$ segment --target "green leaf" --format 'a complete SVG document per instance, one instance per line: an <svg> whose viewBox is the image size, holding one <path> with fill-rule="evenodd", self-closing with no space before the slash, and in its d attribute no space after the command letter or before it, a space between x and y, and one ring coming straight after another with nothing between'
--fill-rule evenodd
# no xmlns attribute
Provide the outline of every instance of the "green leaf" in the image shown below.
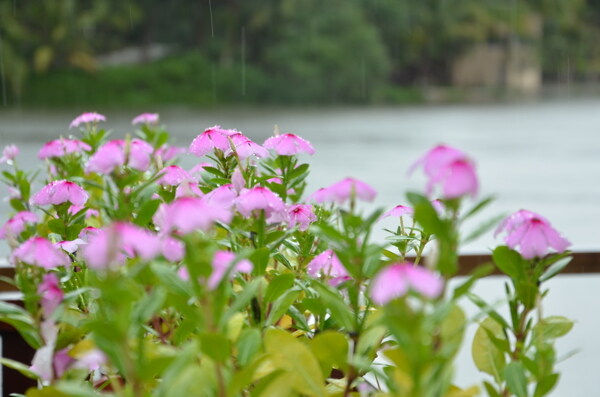
<svg viewBox="0 0 600 397"><path fill-rule="evenodd" d="M506 364L504 353L493 343L488 332L500 339L504 339L502 326L489 316L481 323L474 336L472 344L472 358L477 368L481 371L492 375L498 382L502 377L502 372Z"/></svg>
<svg viewBox="0 0 600 397"><path fill-rule="evenodd" d="M4 357L0 357L0 364L17 371L26 377L37 380L39 378L37 374L33 371L32 371L30 366L14 360Z"/></svg>
<svg viewBox="0 0 600 397"><path fill-rule="evenodd" d="M481 236L487 233L495 227L506 215L500 215L489 219L482 223L474 230L470 233L463 239L462 244L466 244L471 242L475 240Z"/></svg>
<svg viewBox="0 0 600 397"><path fill-rule="evenodd" d="M451 355L454 356L458 351L462 342L466 325L466 317L460 306L454 304L448 316L442 321L440 332L440 336L444 344L445 348L449 350Z"/></svg>
<svg viewBox="0 0 600 397"><path fill-rule="evenodd" d="M539 280L542 282L546 281L550 279L559 273L571 262L573 258L571 257L566 257L552 264L542 275Z"/></svg>
<svg viewBox="0 0 600 397"><path fill-rule="evenodd" d="M18 198L14 198L10 200L10 203L11 207L17 211L26 211L27 209L23 202L19 199Z"/></svg>
<svg viewBox="0 0 600 397"><path fill-rule="evenodd" d="M204 383L208 383L206 377L198 367L196 363L197 357L197 353L195 347L196 343L192 343L183 347L180 351L176 359L167 369L162 375L161 381L155 391L153 395L157 397L185 396L198 395L200 394L193 394L199 385L210 387Z"/></svg>
<svg viewBox="0 0 600 397"><path fill-rule="evenodd" d="M466 295L470 301L480 308L484 314L486 314L500 324L504 329L510 329L509 325L503 317L499 315L497 311L478 296L472 293L467 293Z"/></svg>
<svg viewBox="0 0 600 397"><path fill-rule="evenodd" d="M176 273L172 267L164 263L157 263L155 262L150 265L153 272L164 287L171 293L188 298L192 296L193 292L188 283L184 282Z"/></svg>
<svg viewBox="0 0 600 397"><path fill-rule="evenodd" d="M238 353L237 358L239 365L244 366L248 364L252 360L254 356L259 350L261 346L261 335L259 330L254 328L243 330L237 344L237 349Z"/></svg>
<svg viewBox="0 0 600 397"><path fill-rule="evenodd" d="M239 294L237 296L225 314L220 321L220 326L225 326L229 320L230 317L243 309L256 295L259 287L263 281L261 277L253 280L245 286L244 290Z"/></svg>
<svg viewBox="0 0 600 397"><path fill-rule="evenodd" d="M264 274L269 261L271 251L266 247L262 247L255 250L248 258L254 265L252 275L260 275Z"/></svg>
<svg viewBox="0 0 600 397"><path fill-rule="evenodd" d="M44 345L35 322L31 315L27 311L16 305L6 302L0 301L0 321L4 322L13 326L19 333L27 343L35 349L39 348Z"/></svg>
<svg viewBox="0 0 600 397"><path fill-rule="evenodd" d="M301 176L307 172L309 168L309 164L304 163L298 166L289 172L288 176L289 180L291 180L300 176Z"/></svg>
<svg viewBox="0 0 600 397"><path fill-rule="evenodd" d="M488 205L493 201L495 200L495 196L490 196L485 198L480 201L462 217L462 221L466 220L480 211Z"/></svg>
<svg viewBox="0 0 600 397"><path fill-rule="evenodd" d="M574 324L572 321L562 316L550 316L545 318L533 327L533 334L534 340L539 340L540 342L544 342L564 336L571 330Z"/></svg>
<svg viewBox="0 0 600 397"><path fill-rule="evenodd" d="M200 333L199 336L200 344L200 348L201 352L205 354L214 360L218 362L222 362L229 358L231 353L231 345L229 340L226 336L222 334L212 333Z"/></svg>
<svg viewBox="0 0 600 397"><path fill-rule="evenodd" d="M275 368L285 371L287 374L286 378L297 392L309 396L320 397L325 396L324 379L319 364L317 360L308 347L288 333L278 329L269 329L264 338L266 352L269 354L271 361Z"/></svg>
<svg viewBox="0 0 600 397"><path fill-rule="evenodd" d="M66 234L65 226L63 220L59 219L50 219L47 224L50 231L57 234L61 236L65 236Z"/></svg>
<svg viewBox="0 0 600 397"><path fill-rule="evenodd" d="M162 288L154 288L150 293L145 296L139 301L136 304L132 314L133 324L143 324L149 321L156 312L160 309L164 302L166 298L166 291Z"/></svg>
<svg viewBox="0 0 600 397"><path fill-rule="evenodd" d="M332 319L337 323L348 331L353 331L355 326L353 314L337 290L334 290L330 287L324 285L318 281L314 281L313 286L319 293L323 305L330 310Z"/></svg>
<svg viewBox="0 0 600 397"><path fill-rule="evenodd" d="M555 373L545 377L539 381L535 389L534 397L542 397L548 394L554 388L557 383L559 378L559 374Z"/></svg>
<svg viewBox="0 0 600 397"><path fill-rule="evenodd" d="M414 218L423 228L427 234L433 234L444 240L448 239L449 233L448 226L441 220L437 212L427 197L420 194L409 192L406 195L409 202L413 205L414 211Z"/></svg>
<svg viewBox="0 0 600 397"><path fill-rule="evenodd" d="M483 383L487 393L489 397L501 397L501 394L495 389L493 385L486 381L483 382Z"/></svg>
<svg viewBox="0 0 600 397"><path fill-rule="evenodd" d="M499 246L494 250L492 255L494 262L500 270L514 280L516 280L524 277L524 269L526 264L519 253L505 246Z"/></svg>
<svg viewBox="0 0 600 397"><path fill-rule="evenodd" d="M505 379L508 389L518 397L527 397L528 394L527 389L527 381L524 369L521 363L517 362L510 362L504 370L504 375Z"/></svg>
<svg viewBox="0 0 600 397"><path fill-rule="evenodd" d="M290 273L286 273L278 276L273 279L269 284L266 290L264 297L264 302L272 302L278 298L292 287L294 283L295 278L294 274Z"/></svg>
<svg viewBox="0 0 600 397"><path fill-rule="evenodd" d="M139 210L136 218L135 223L140 226L147 226L150 222L153 216L157 210L161 202L160 200L149 200L143 204Z"/></svg>
<svg viewBox="0 0 600 397"><path fill-rule="evenodd" d="M317 334L313 340L311 340L309 346L315 356L320 363L322 372L324 377L328 377L330 375L332 368L336 368L345 372L347 370L348 350L348 341L342 333L335 331L324 331L324 332Z"/></svg>
<svg viewBox="0 0 600 397"><path fill-rule="evenodd" d="M299 295L300 295L301 291L297 290L289 290L276 300L273 304L270 311L266 321L267 326L271 325L278 321L288 310L291 305L295 302Z"/></svg>
<svg viewBox="0 0 600 397"><path fill-rule="evenodd" d="M203 167L203 170L208 172L220 178L225 178L225 175L221 171L216 168L207 166L208 167Z"/></svg>

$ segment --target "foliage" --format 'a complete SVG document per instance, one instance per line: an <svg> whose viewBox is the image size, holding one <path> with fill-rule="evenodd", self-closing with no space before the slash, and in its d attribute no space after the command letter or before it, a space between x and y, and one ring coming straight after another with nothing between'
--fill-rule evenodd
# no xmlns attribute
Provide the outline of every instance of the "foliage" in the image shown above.
<svg viewBox="0 0 600 397"><path fill-rule="evenodd" d="M156 0L141 3L110 0L82 1L62 0L27 3L9 0L0 0L0 49L9 104L39 104L40 98L66 91L60 104L71 105L83 97L90 105L95 98L86 92L130 89L125 96L117 96L121 103L178 102L203 104L224 103L330 103L405 102L393 88L422 86L451 84L452 67L457 58L477 44L486 43L511 49L523 43L537 51L546 81L581 80L598 75L600 56L594 43L599 35L600 10L594 1L529 0L515 1L362 0L302 1L224 0L193 3L172 0L168 6ZM155 72L146 73L140 65L97 71L96 56L124 48L140 48L144 54L154 42L166 45L175 59L164 63L189 65L190 52L204 59L207 65L183 76L187 81L204 82L196 86L199 95L182 96L175 100L166 86L170 80ZM144 102L136 92L140 89L150 94ZM161 63L147 65L151 71L165 66ZM111 85L99 85L100 89L92 82L96 78ZM148 78L141 80L134 75L134 71ZM177 88L185 90L188 86L182 82ZM41 76L47 76L51 81L46 84ZM80 72L71 77L72 68Z"/></svg>
<svg viewBox="0 0 600 397"><path fill-rule="evenodd" d="M542 216L521 210L503 222L507 245L494 249L495 265L508 276L507 298L511 316L508 320L470 292L476 280L492 271L488 265L477 269L465 282L450 289L448 282L458 273L458 244L490 230L494 221L465 238L461 232L463 224L493 201L488 198L470 203L478 188L474 164L465 153L445 145L434 148L416 163L428 177L427 196L412 191L406 195L412 207L399 206L386 213L379 209L369 212L360 209L359 201L372 201L377 193L366 183L350 177L307 196L303 195L310 164L302 163L303 155L315 153L312 144L293 134L274 135L261 146L237 131L213 126L192 140L190 153L211 160L188 171L174 164L181 149L168 146L168 134L154 113L136 116L136 137L108 140L108 133L101 125L105 116L86 112L71 123L81 134L48 142L39 153L48 171L40 190L33 175L18 167L18 147L6 146L0 162L11 166L2 172L2 181L12 189L10 203L16 213L0 230L11 246L16 285L23 294L23 306L0 304L0 320L14 326L36 351L32 364L5 360L1 362L40 382L25 393L29 396L164 396L171 395L226 396L475 396L478 386L461 389L454 385L454 361L469 323L460 305L466 295L489 317L482 321L473 341L474 360L479 369L494 378L483 385L490 396L544 396L556 385L554 340L568 333L573 323L561 316L542 317L543 284L568 264L567 243ZM394 216L399 222L386 244L372 240L371 233L382 217Z"/></svg>

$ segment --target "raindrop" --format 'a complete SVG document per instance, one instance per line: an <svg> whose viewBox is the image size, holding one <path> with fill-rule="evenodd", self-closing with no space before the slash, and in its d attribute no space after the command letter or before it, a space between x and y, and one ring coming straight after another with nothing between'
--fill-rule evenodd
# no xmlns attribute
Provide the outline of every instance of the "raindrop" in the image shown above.
<svg viewBox="0 0 600 397"><path fill-rule="evenodd" d="M567 96L568 99L570 99L571 95L571 73L570 56L567 56L566 75Z"/></svg>
<svg viewBox="0 0 600 397"><path fill-rule="evenodd" d="M212 5L211 0L208 1L209 5L210 25L211 25L211 37L214 38L214 29L213 20Z"/></svg>
<svg viewBox="0 0 600 397"><path fill-rule="evenodd" d="M0 35L0 79L2 86L2 96L3 106L6 107L7 105L7 100L6 83L4 69L4 62L3 51L2 42L2 38Z"/></svg>
<svg viewBox="0 0 600 397"><path fill-rule="evenodd" d="M367 99L366 79L366 73L365 60L364 56L362 57L361 58L361 75L362 91L363 99Z"/></svg>
<svg viewBox="0 0 600 397"><path fill-rule="evenodd" d="M130 4L129 9L129 15L130 25L130 29L133 30L133 25L132 8Z"/></svg>
<svg viewBox="0 0 600 397"><path fill-rule="evenodd" d="M211 74L212 94L212 101L213 105L216 104L216 72L214 63L211 63Z"/></svg>
<svg viewBox="0 0 600 397"><path fill-rule="evenodd" d="M241 29L241 55L242 63L241 67L242 81L242 96L246 96L246 69L245 71L246 63L246 59L245 50L246 44L245 27L244 25Z"/></svg>

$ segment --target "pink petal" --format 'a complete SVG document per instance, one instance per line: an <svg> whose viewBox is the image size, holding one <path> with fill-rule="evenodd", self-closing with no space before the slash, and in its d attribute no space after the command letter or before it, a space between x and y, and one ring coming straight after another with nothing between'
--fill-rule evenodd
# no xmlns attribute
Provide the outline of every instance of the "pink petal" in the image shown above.
<svg viewBox="0 0 600 397"><path fill-rule="evenodd" d="M179 240L172 237L165 237L162 242L162 253L165 258L170 261L174 262L178 262L183 259L185 252L185 246L182 241Z"/></svg>
<svg viewBox="0 0 600 397"><path fill-rule="evenodd" d="M402 265L390 265L379 272L374 278L371 284L371 298L377 305L384 305L394 299L402 296L406 294L409 288L409 284L407 279L404 276Z"/></svg>
<svg viewBox="0 0 600 397"><path fill-rule="evenodd" d="M157 124L159 120L159 114L157 113L142 113L134 118L132 121L132 125L143 124Z"/></svg>
<svg viewBox="0 0 600 397"><path fill-rule="evenodd" d="M478 189L478 182L473 165L467 161L458 159L451 163L447 166L446 175L442 189L445 198L455 198L467 195L476 196Z"/></svg>

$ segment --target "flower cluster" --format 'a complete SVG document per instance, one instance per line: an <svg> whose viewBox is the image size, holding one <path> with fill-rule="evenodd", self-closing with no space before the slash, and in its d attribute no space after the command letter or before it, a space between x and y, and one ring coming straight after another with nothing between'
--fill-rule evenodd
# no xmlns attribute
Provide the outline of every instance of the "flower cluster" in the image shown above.
<svg viewBox="0 0 600 397"><path fill-rule="evenodd" d="M458 250L463 222L487 205L487 199L472 203L480 188L473 159L460 150L442 144L420 157L411 170L421 167L428 179L424 194L409 192L407 202L385 211L359 208L358 201L372 203L378 194L367 182L348 177L305 195L309 166L300 159L316 152L309 141L291 133L277 134L258 144L238 130L211 126L195 137L187 148L170 146L158 114L145 112L131 120L137 135L109 140L99 124L107 119L99 113L84 113L70 123L80 134L46 142L38 153L49 173L41 183L17 166L18 147L9 144L2 153L3 181L9 186L13 213L0 228L0 238L10 243L15 285L23 292L24 307L6 304L2 318L18 329L36 351L32 361L20 370L38 381L41 395L160 395L307 395L471 395L451 385L452 365L468 321L459 304L485 267L458 288L451 281L458 272ZM553 335L539 331L549 320L532 316L545 295L540 285L555 274L569 244L543 216L522 209L505 219L497 229L506 245L494 249L493 258L511 282L506 288L512 319L505 320L488 305L475 301L490 317L481 323L476 344L501 367L523 370L523 382L550 383L553 375ZM495 373L475 359L477 367L495 377L494 396L513 393L505 372ZM373 239L373 228L380 222L396 223L385 243ZM188 168L178 164L178 156L185 153L204 159ZM491 321L502 328L500 334L487 329ZM368 383L371 376L378 377L377 387ZM385 365L375 360L378 355L387 358ZM561 330L572 326L565 318Z"/></svg>

